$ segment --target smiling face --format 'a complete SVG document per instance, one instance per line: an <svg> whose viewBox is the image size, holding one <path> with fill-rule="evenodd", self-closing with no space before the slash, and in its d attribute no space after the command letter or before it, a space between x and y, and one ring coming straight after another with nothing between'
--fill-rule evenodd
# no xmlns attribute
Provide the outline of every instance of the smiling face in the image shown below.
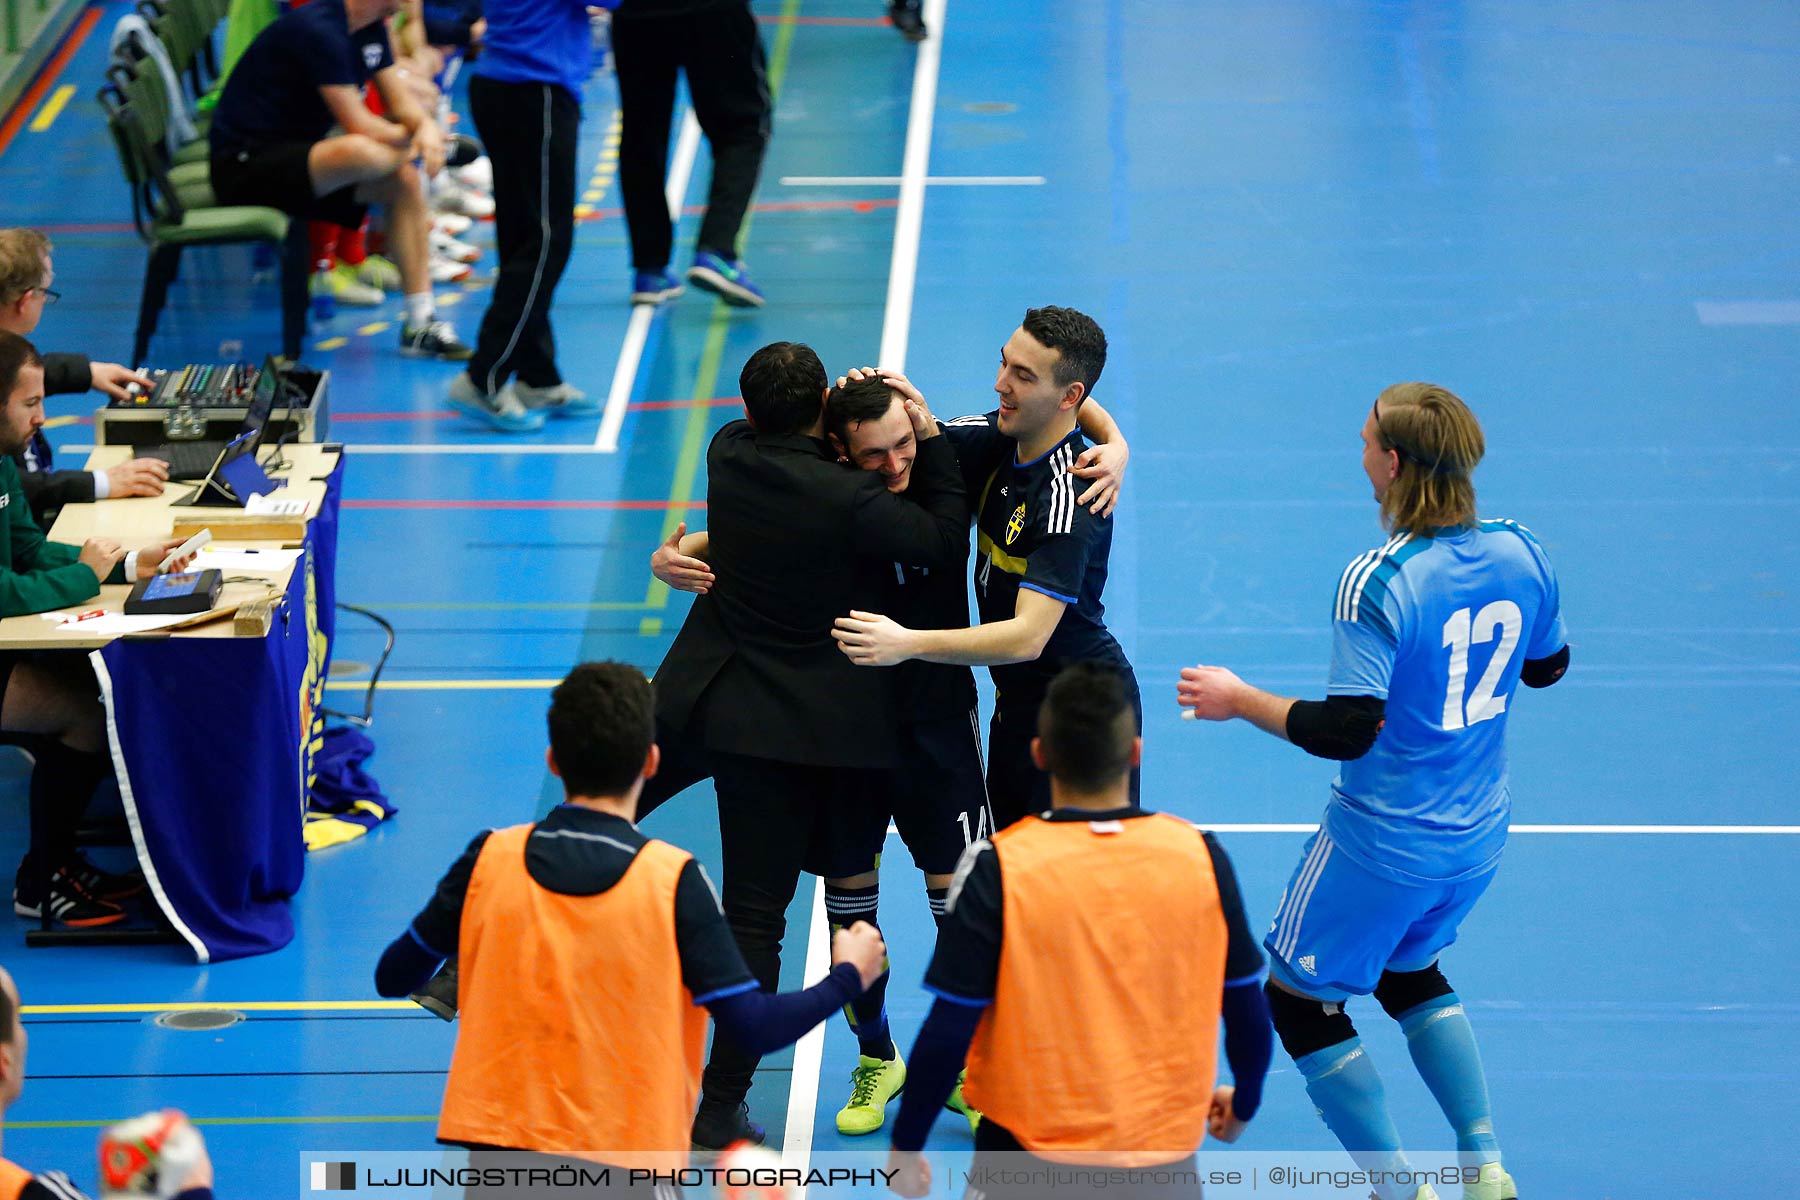
<svg viewBox="0 0 1800 1200"><path fill-rule="evenodd" d="M1000 365L994 388L999 398L998 428L1001 433L1018 441L1028 441L1052 423L1063 409L1074 407L1081 397L1081 386L1077 383L1058 385L1054 376L1061 352L1044 346L1022 328L1015 330L1002 349Z"/></svg>
<svg viewBox="0 0 1800 1200"><path fill-rule="evenodd" d="M846 428L847 442L841 449L857 469L876 472L881 476L889 492L898 494L905 491L910 482L910 473L917 454L916 435L899 393L892 393L892 403L881 417L852 423Z"/></svg>

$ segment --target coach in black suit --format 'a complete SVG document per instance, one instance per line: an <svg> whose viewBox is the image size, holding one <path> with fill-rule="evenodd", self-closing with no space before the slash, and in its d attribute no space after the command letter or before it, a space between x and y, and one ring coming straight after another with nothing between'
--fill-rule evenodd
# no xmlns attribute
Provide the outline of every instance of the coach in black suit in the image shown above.
<svg viewBox="0 0 1800 1200"><path fill-rule="evenodd" d="M927 416L914 421L920 440L908 496L890 495L878 473L845 470L822 438L822 407L828 381L817 355L805 345L777 342L753 354L739 378L748 417L720 429L707 452L709 561L717 580L696 602L656 676L659 735L708 753L718 795L724 863L723 906L744 957L765 990L776 989L785 915L802 872L846 875L867 869L867 860L836 862L838 855L855 856L874 806L863 801L872 773L898 765L897 717L890 673L859 671L837 650L830 633L836 616L858 605L858 581L878 561L960 570L968 552L968 511L955 454ZM743 1106L757 1060L717 1038L694 1131L696 1143L714 1148L742 1136L761 1141Z"/></svg>

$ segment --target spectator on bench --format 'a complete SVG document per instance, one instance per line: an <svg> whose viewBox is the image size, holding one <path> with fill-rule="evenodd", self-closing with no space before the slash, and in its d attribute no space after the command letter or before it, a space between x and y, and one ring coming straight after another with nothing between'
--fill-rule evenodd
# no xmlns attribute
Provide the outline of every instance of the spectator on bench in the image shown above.
<svg viewBox="0 0 1800 1200"><path fill-rule="evenodd" d="M111 773L103 708L86 656L76 651L0 652L0 732L32 735L35 763L29 787L34 843L19 867L14 893L15 913L39 918L47 901L52 918L71 927L91 927L116 923L125 915L117 903L142 881L104 875L77 857L74 833L95 790ZM94 599L102 581L114 583L152 576L180 539L153 544L128 553L114 540L94 536L78 547L48 541L29 513L12 458L42 426L43 360L28 340L0 331L0 618L43 612Z"/></svg>
<svg viewBox="0 0 1800 1200"><path fill-rule="evenodd" d="M135 458L104 471L55 470L50 443L38 431L14 458L29 507L40 526L48 530L61 506L115 497L160 495L167 476L167 464L155 459ZM60 295L50 287L54 280L51 242L42 232L27 228L0 229L0 329L26 338L35 330L45 311ZM43 355L45 396L83 393L93 388L119 399L127 398L126 386L134 383L147 389L152 385L151 378L117 363L92 361L80 354L52 353Z"/></svg>
<svg viewBox="0 0 1800 1200"><path fill-rule="evenodd" d="M314 0L269 24L243 53L219 97L210 131L212 187L221 204L271 206L296 217L324 219L350 229L359 226L371 202L387 207L389 253L399 267L406 308L399 337L402 354L466 361L472 352L436 314L429 273L429 218L415 161L431 176L444 168L445 138L396 64L384 21L399 11L399 0ZM362 87L373 79L387 115L373 115L363 103Z"/></svg>

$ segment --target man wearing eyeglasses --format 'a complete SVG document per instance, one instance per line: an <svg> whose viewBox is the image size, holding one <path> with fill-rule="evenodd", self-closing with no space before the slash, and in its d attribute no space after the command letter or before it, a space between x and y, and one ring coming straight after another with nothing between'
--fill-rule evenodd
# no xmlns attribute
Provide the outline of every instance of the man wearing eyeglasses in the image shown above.
<svg viewBox="0 0 1800 1200"><path fill-rule="evenodd" d="M167 478L167 463L138 457L104 471L54 470L51 445L40 430L14 459L29 506L39 525L47 529L64 505L114 497L159 495ZM50 240L41 232L27 228L0 229L0 329L27 338L36 329L46 308L60 300L60 293L51 287L54 279ZM135 383L147 389L153 385L151 378L117 363L92 361L80 354L52 353L44 355L46 396L74 394L96 389L118 399L127 398L126 386Z"/></svg>

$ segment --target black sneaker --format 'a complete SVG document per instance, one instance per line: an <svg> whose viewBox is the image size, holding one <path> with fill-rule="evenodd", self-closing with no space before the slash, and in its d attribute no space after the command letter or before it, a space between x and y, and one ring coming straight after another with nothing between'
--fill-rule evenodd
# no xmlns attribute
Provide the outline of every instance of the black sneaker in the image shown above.
<svg viewBox="0 0 1800 1200"><path fill-rule="evenodd" d="M410 995L409 999L428 1011L446 1021L455 1021L458 1014L458 959L450 958L420 991Z"/></svg>
<svg viewBox="0 0 1800 1200"><path fill-rule="evenodd" d="M142 871L135 868L123 874L109 873L94 867L78 855L64 870L83 891L102 900L116 902L134 898L146 891L147 883Z"/></svg>
<svg viewBox="0 0 1800 1200"><path fill-rule="evenodd" d="M454 169L466 166L484 155L485 151L481 142L474 138L463 134L450 134L445 137L445 167Z"/></svg>
<svg viewBox="0 0 1800 1200"><path fill-rule="evenodd" d="M400 349L402 354L414 357L432 357L449 361L466 361L472 357L472 348L461 342L450 322L434 319L420 326L402 325L400 333Z"/></svg>
<svg viewBox="0 0 1800 1200"><path fill-rule="evenodd" d="M916 43L925 40L927 36L927 30L923 21L920 7L916 0L910 3L905 0L894 0L889 6L889 17L892 24L908 41Z"/></svg>
<svg viewBox="0 0 1800 1200"><path fill-rule="evenodd" d="M66 872L60 869L52 875L47 887L50 916L57 923L72 928L95 928L113 924L123 920L126 914L120 906L91 894ZM21 876L15 886L13 897L15 913L22 917L43 920L43 898L31 894L30 886Z"/></svg>
<svg viewBox="0 0 1800 1200"><path fill-rule="evenodd" d="M732 1105L710 1101L703 1097L694 1121L692 1132L693 1149L718 1152L740 1141L760 1146L766 1139L766 1129L749 1119L747 1103L742 1102Z"/></svg>

